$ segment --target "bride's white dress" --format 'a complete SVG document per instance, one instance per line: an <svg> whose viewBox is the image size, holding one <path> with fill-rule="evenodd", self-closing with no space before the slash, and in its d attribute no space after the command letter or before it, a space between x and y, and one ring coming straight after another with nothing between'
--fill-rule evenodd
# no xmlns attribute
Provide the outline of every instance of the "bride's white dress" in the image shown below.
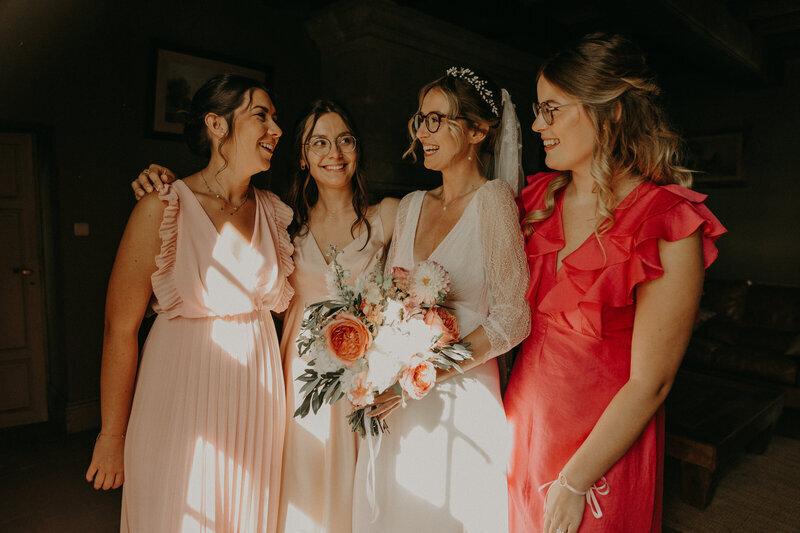
<svg viewBox="0 0 800 533"><path fill-rule="evenodd" d="M375 499L380 513L373 523L373 511L367 496L370 454L368 441L362 441L358 457L354 490L353 531L382 533L465 532L495 533L508 531L508 515L506 469L510 440L501 395L496 359L439 384L424 399L408 401L407 406L394 412L388 419L390 433L382 436L378 455L375 459ZM447 305L453 308L463 337L482 325L490 341L492 355L503 353L522 341L529 332L529 308L524 296L529 281L516 205L511 189L504 181L488 181L475 194L456 225L429 257L443 266L450 273L452 286ZM425 191L417 191L405 196L399 207L393 240L387 260L387 270L394 266L410 269L414 266L414 240Z"/></svg>

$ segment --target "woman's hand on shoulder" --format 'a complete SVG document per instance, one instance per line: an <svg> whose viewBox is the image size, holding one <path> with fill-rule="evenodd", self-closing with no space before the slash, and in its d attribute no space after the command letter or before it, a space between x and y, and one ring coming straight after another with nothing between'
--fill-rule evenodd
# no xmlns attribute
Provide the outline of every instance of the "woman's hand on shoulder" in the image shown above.
<svg viewBox="0 0 800 533"><path fill-rule="evenodd" d="M147 167L130 183L137 201L144 197L146 193L152 192L153 190L160 191L162 184L171 183L177 179L174 173L169 169L163 166L156 164L151 164Z"/></svg>

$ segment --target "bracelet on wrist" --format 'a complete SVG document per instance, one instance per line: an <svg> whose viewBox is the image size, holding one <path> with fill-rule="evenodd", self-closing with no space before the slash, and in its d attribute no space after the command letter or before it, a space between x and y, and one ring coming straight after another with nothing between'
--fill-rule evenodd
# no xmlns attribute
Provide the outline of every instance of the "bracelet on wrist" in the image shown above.
<svg viewBox="0 0 800 533"><path fill-rule="evenodd" d="M125 433L115 435L113 434L104 433L100 432L95 440L99 439L100 436L114 438L120 438L125 439L126 435Z"/></svg>
<svg viewBox="0 0 800 533"><path fill-rule="evenodd" d="M558 475L557 483L561 486L565 488L571 492L578 495L586 495L588 491L581 491L569 484L566 477L563 472Z"/></svg>

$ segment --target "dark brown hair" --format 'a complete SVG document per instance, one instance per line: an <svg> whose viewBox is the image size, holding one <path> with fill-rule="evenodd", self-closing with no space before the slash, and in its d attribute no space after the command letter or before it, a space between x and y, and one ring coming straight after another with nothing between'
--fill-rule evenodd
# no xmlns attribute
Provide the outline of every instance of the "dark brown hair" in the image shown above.
<svg viewBox="0 0 800 533"><path fill-rule="evenodd" d="M351 184L353 192L352 204L357 217L351 228L351 236L355 236L356 229L363 223L367 229L367 242L371 235L371 226L366 216L369 205L369 198L366 176L361 168L362 148L357 129L350 113L341 105L330 100L318 99L311 103L298 122L295 131L294 160L298 166L295 170L288 194L288 202L294 211L294 219L289 228L290 236L305 235L308 231L309 212L318 200L319 191L308 167L305 146L311 136L320 117L328 113L334 113L340 117L351 134L357 138L355 168ZM305 169L299 167L301 161L306 162Z"/></svg>
<svg viewBox="0 0 800 533"><path fill-rule="evenodd" d="M221 151L222 146L232 138L234 133L234 113L244 102L252 99L253 92L259 89L269 93L265 85L258 81L244 76L232 74L221 74L211 78L198 89L192 100L190 109L185 118L184 137L191 151L199 156L210 158L212 145L205 122L205 118L208 113L213 113L224 118L228 124L228 128L218 147L218 152L227 165L227 161Z"/></svg>

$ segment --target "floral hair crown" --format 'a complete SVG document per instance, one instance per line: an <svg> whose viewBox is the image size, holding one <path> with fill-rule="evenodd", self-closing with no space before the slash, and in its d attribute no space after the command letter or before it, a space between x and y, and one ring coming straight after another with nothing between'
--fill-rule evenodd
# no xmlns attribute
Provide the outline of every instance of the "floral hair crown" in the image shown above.
<svg viewBox="0 0 800 533"><path fill-rule="evenodd" d="M485 87L488 81L483 79L470 69L465 67L454 67L447 68L446 74L447 76L461 79L468 83L473 87L483 100L490 108L495 117L499 117L498 109L493 99L493 91Z"/></svg>

